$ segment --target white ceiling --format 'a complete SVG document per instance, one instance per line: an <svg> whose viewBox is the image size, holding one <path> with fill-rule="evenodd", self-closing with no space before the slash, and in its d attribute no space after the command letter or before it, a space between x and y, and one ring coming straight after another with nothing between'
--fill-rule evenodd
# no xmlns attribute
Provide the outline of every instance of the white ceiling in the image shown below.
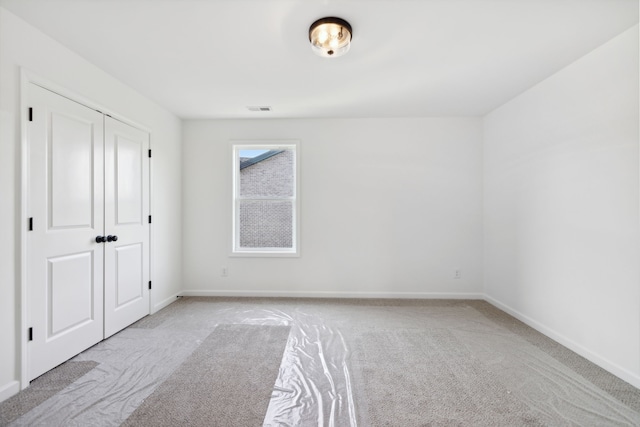
<svg viewBox="0 0 640 427"><path fill-rule="evenodd" d="M390 117L484 115L620 33L638 23L638 0L82 0L0 0L1 5L181 118ZM340 58L320 58L311 51L308 40L308 26L323 16L338 16L350 22L354 32L351 51ZM272 106L273 112L249 112L247 106Z"/></svg>

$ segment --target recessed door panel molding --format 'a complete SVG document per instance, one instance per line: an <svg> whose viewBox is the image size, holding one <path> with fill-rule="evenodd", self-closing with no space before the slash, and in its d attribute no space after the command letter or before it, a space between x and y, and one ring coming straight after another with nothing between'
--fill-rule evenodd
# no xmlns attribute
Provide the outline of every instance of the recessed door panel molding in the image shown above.
<svg viewBox="0 0 640 427"><path fill-rule="evenodd" d="M22 377L31 380L150 313L149 276L149 194L149 134L30 82L27 97L30 119L27 123L27 183L26 203L30 227L26 234L26 324L32 338L26 345L26 371Z"/></svg>
<svg viewBox="0 0 640 427"><path fill-rule="evenodd" d="M94 123L86 118L52 111L48 121L49 144L48 151L48 198L50 205L50 211L49 225L51 229L78 227L93 227L93 208L94 200L93 177L95 134Z"/></svg>
<svg viewBox="0 0 640 427"><path fill-rule="evenodd" d="M92 252L84 252L86 253L59 256L48 259L48 311L49 321L48 340L54 339L58 335L72 330L94 320L94 304L93 291L94 287L93 268L94 261Z"/></svg>
<svg viewBox="0 0 640 427"><path fill-rule="evenodd" d="M122 308L127 304L135 302L143 297L143 248L141 243L134 244L115 248L116 270L116 289L115 309L116 311Z"/></svg>
<svg viewBox="0 0 640 427"><path fill-rule="evenodd" d="M104 245L96 243L95 237L103 233L104 216L103 169L103 115L82 105L33 84L28 85L28 104L32 111L32 119L27 126L27 139L29 145L27 211L32 220L32 230L27 232L27 253L26 260L27 302L26 323L32 330L32 338L27 347L27 379L33 379L103 339L104 319L103 310L103 273Z"/></svg>
<svg viewBox="0 0 640 427"><path fill-rule="evenodd" d="M148 139L141 135L139 139L133 140L123 135L115 135L114 147L115 151L115 165L117 172L115 175L116 183L116 195L115 199L116 205L116 224L120 225L125 224L141 224L143 221L143 175L144 167L143 163L145 146L148 146Z"/></svg>

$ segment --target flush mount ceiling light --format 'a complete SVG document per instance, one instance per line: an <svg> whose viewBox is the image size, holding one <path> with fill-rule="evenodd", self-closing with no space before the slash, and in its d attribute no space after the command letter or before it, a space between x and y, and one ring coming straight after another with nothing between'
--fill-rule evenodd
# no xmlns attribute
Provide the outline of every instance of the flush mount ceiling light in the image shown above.
<svg viewBox="0 0 640 427"><path fill-rule="evenodd" d="M334 17L326 17L317 20L310 26L309 33L309 38L313 51L320 56L325 57L337 57L343 55L349 50L353 32L350 24L346 21L340 18Z"/></svg>

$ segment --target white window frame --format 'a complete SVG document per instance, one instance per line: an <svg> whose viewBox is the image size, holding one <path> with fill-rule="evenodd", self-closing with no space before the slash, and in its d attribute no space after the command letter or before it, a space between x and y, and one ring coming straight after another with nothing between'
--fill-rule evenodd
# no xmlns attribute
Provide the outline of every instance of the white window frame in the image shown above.
<svg viewBox="0 0 640 427"><path fill-rule="evenodd" d="M255 140L243 141L233 140L231 144L232 159L231 163L232 167L232 236L230 256L245 257L300 257L300 196L299 192L300 186L300 140ZM276 198L272 199L262 198L256 200L293 200L292 227L292 248L240 248L239 211L239 204L241 199L238 194L240 186L239 150L277 150L279 149L294 150L294 171L295 175L293 192L293 196L288 198ZM254 200L253 198L246 198L243 200Z"/></svg>

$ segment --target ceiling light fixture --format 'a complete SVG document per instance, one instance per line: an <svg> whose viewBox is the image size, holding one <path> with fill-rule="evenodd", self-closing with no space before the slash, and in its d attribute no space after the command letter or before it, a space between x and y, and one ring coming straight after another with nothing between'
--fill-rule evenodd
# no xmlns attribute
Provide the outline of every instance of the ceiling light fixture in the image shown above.
<svg viewBox="0 0 640 427"><path fill-rule="evenodd" d="M349 50L353 32L350 24L346 21L340 18L334 17L326 17L317 20L310 26L309 33L309 38L313 51L320 56L325 57L337 57L343 55Z"/></svg>

